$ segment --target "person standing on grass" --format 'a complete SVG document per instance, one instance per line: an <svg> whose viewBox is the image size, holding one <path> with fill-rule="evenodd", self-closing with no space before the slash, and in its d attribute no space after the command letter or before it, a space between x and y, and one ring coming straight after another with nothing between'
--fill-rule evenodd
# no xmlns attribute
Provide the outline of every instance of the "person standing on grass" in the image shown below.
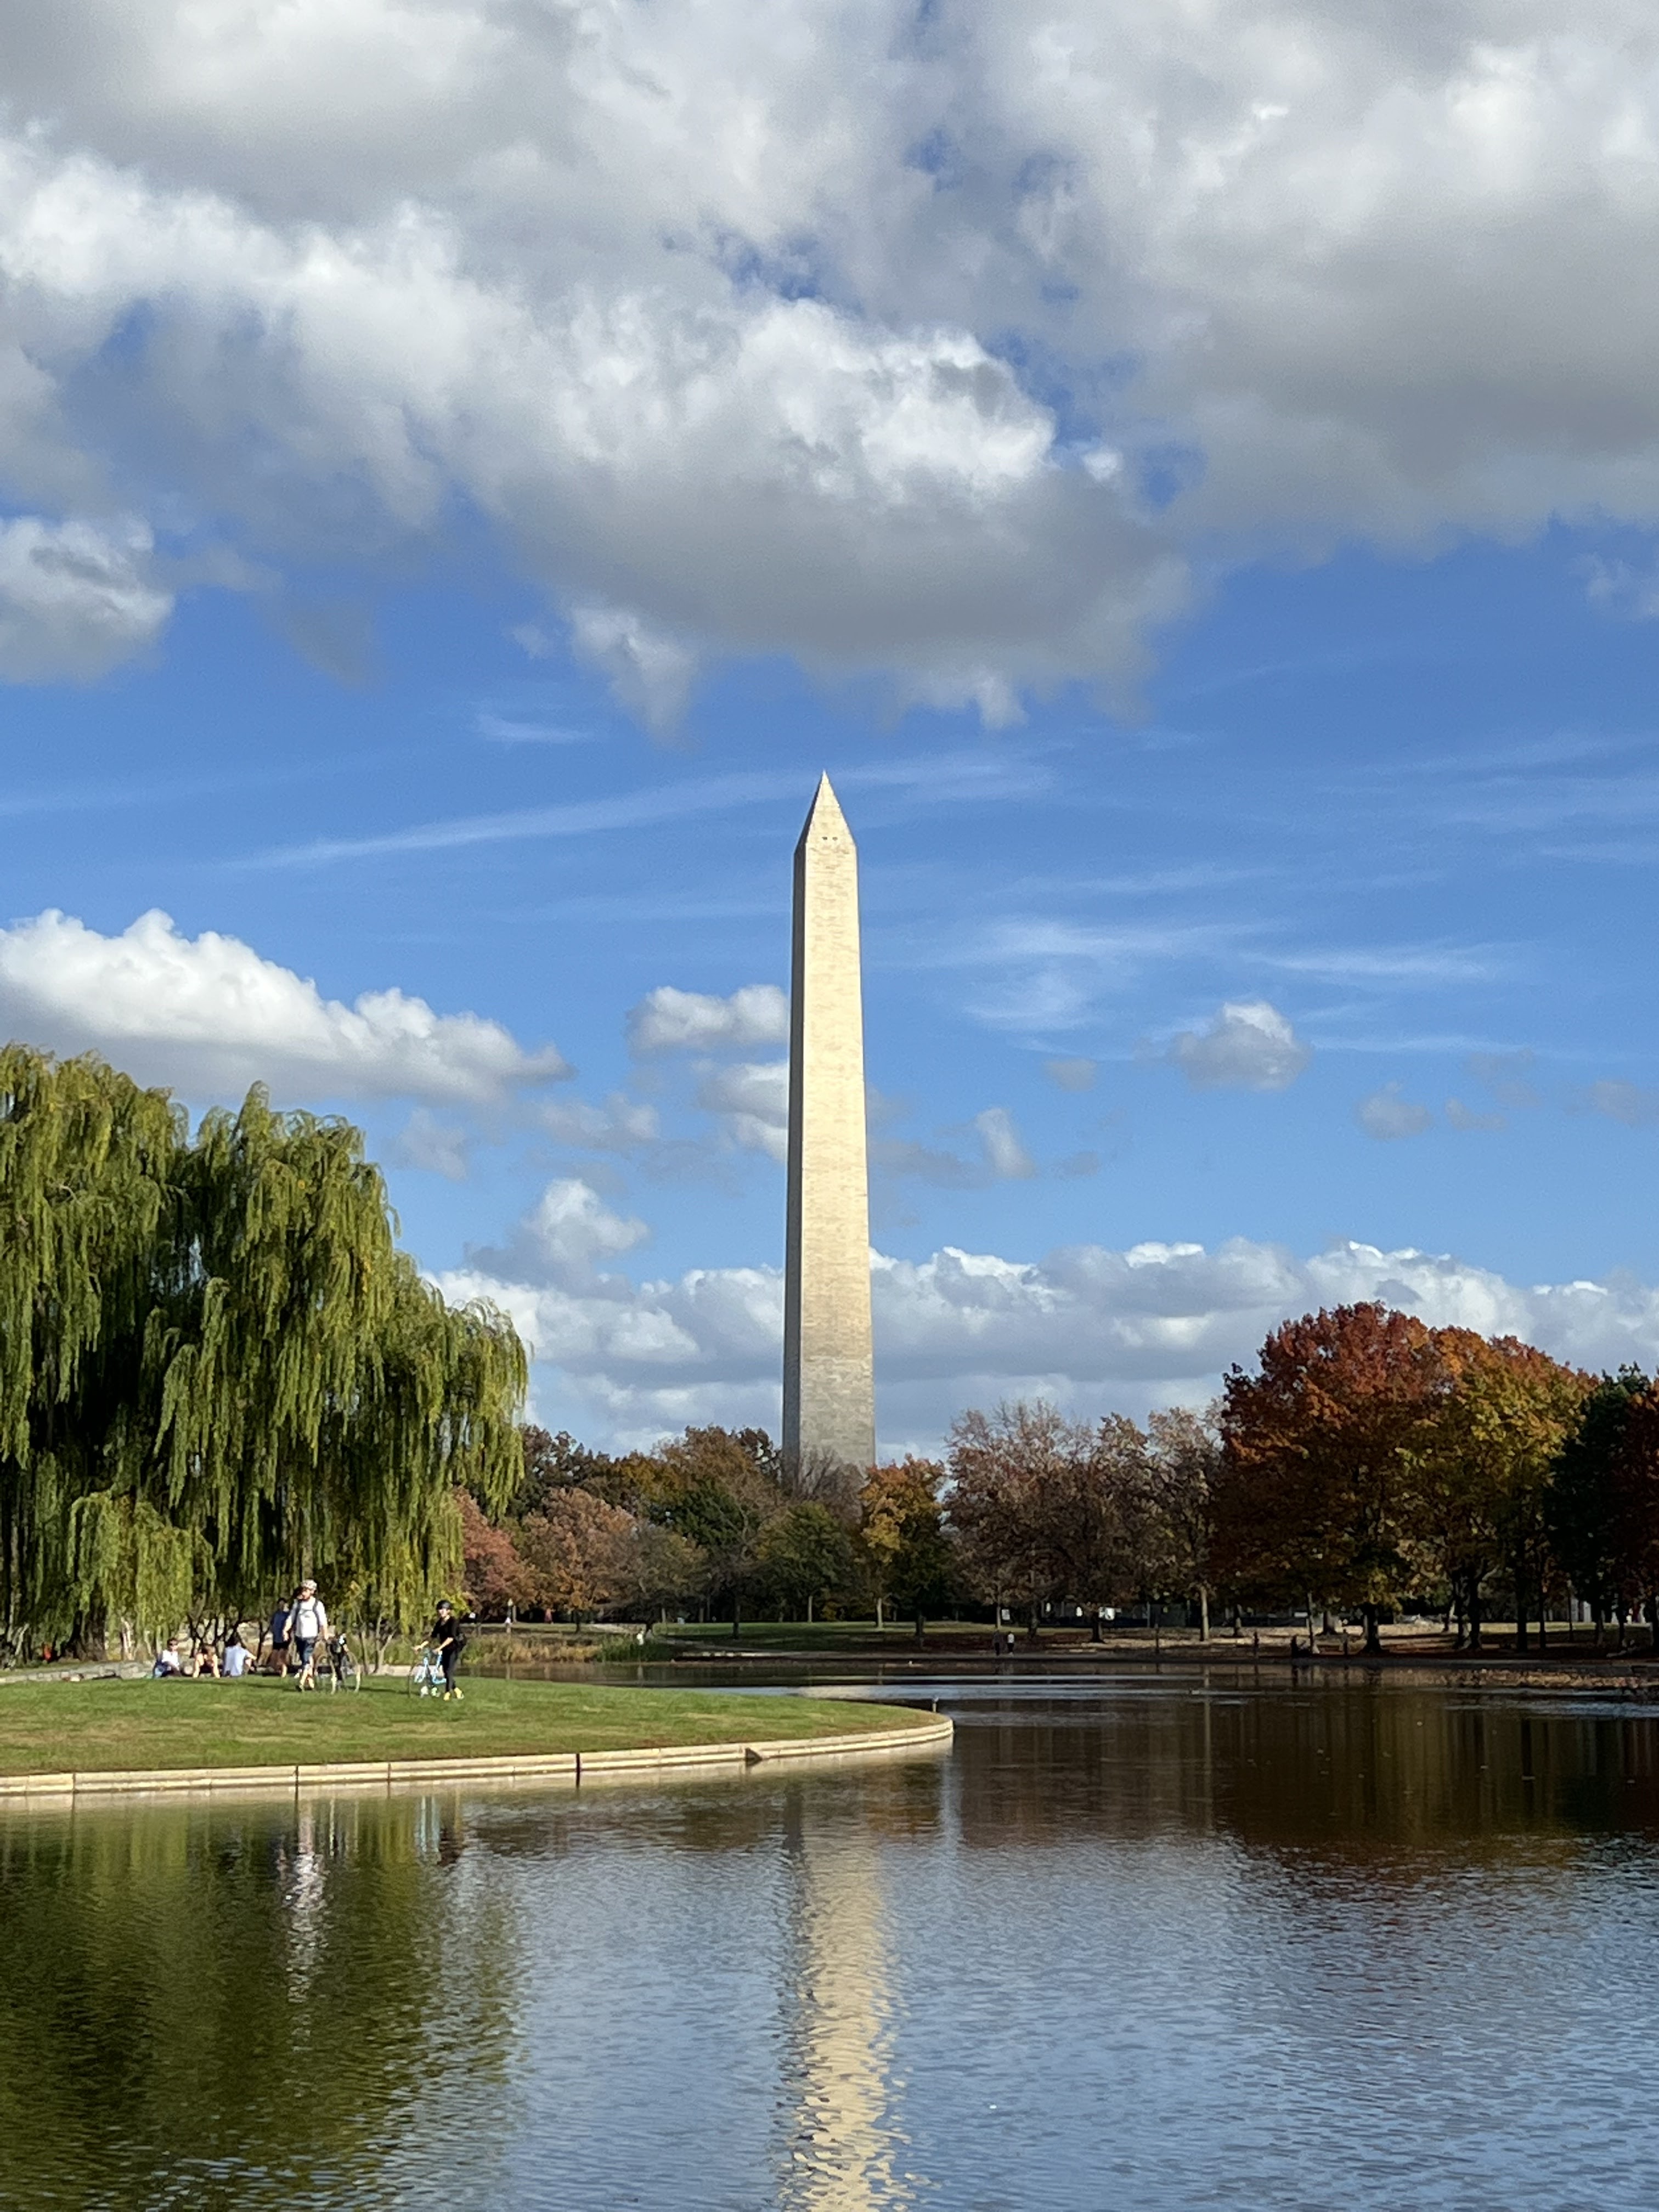
<svg viewBox="0 0 1659 2212"><path fill-rule="evenodd" d="M279 1601L271 1618L270 1627L271 1644L271 1671L279 1678L284 1677L288 1671L292 1618L297 1601L297 1595L294 1597Z"/></svg>
<svg viewBox="0 0 1659 2212"><path fill-rule="evenodd" d="M318 1642L328 1634L328 1619L314 1579L302 1581L293 1607L289 1627L292 1645L299 1663L299 1685L301 1688L314 1685L314 1655Z"/></svg>
<svg viewBox="0 0 1659 2212"><path fill-rule="evenodd" d="M440 1601L435 1620L428 1643L438 1653L443 1670L446 1686L442 1694L445 1699L461 1700L462 1694L456 1684L456 1668L465 1643L462 1625L449 1601Z"/></svg>

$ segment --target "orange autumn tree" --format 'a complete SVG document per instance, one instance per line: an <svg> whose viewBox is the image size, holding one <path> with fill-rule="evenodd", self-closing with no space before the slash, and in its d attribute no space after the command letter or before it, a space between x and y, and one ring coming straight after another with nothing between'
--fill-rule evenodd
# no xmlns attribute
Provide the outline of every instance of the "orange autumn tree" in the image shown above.
<svg viewBox="0 0 1659 2212"><path fill-rule="evenodd" d="M521 1527L519 1547L532 1577L538 1598L557 1611L569 1613L580 1624L623 1596L628 1589L635 1527L632 1516L580 1487L572 1487L550 1495L543 1511L528 1516Z"/></svg>
<svg viewBox="0 0 1659 2212"><path fill-rule="evenodd" d="M925 1642L926 1618L949 1601L957 1565L939 1498L946 1471L941 1464L908 1456L902 1463L878 1465L871 1469L859 1493L858 1550L875 1599L878 1627L886 1603L913 1618L918 1644Z"/></svg>
<svg viewBox="0 0 1659 2212"><path fill-rule="evenodd" d="M1419 1320L1371 1303L1337 1308L1285 1323L1264 1343L1256 1376L1233 1367L1224 1382L1220 1422L1224 1449L1213 1492L1212 1571L1218 1582L1263 1597L1357 1609L1364 1617L1367 1650L1378 1650L1380 1612L1396 1602L1425 1565L1414 1528L1413 1459L1448 1383L1432 1331Z"/></svg>

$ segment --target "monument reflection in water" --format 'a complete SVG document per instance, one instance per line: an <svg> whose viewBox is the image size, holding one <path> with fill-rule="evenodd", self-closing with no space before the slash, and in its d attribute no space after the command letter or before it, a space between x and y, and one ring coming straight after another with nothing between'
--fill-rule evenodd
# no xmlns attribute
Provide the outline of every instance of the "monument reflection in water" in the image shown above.
<svg viewBox="0 0 1659 2212"><path fill-rule="evenodd" d="M0 1819L0 1948L9 1996L0 2087L0 2203L27 2207L550 2207L611 2212L630 2204L841 2212L915 2203L981 2209L1166 2199L1200 2206L1557 2208L1638 2189L1656 2160L1648 2012L1659 1959L1659 1771L1653 1722L1640 1713L1397 1688L1262 1689L1182 1679L1019 1693L939 1688L959 1727L949 1760L641 1790L94 1808Z"/></svg>

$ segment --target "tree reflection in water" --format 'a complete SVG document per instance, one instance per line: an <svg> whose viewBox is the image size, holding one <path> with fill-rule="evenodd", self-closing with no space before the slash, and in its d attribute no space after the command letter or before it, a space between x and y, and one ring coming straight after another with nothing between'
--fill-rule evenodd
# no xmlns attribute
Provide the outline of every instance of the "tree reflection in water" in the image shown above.
<svg viewBox="0 0 1659 2212"><path fill-rule="evenodd" d="M0 1944L10 1999L0 2098L0 2203L98 2212L492 2212L512 2203L585 2212L666 2203L684 2212L882 2212L927 2203L1005 2209L1058 2199L1395 2212L1399 2204L1550 2212L1589 2194L1632 2194L1659 2157L1648 2091L1646 1996L1659 1970L1659 1720L1615 1705L1372 1683L1333 1672L1310 1683L1253 1687L1246 1675L926 1684L958 1722L950 1759L604 1789L108 1808L0 1816Z"/></svg>
<svg viewBox="0 0 1659 2212"><path fill-rule="evenodd" d="M110 1804L0 1819L0 1947L10 1996L9 2059L0 2071L0 2129L7 2203L210 2211L246 2203L249 2182L262 2203L392 2204L385 2169L389 2147L427 2137L438 2156L464 2106L470 2130L501 2099L515 1997L515 1927L500 1899L459 1880L463 1808L453 1796L378 1796L288 1802ZM440 2055L435 2018L465 2070Z"/></svg>

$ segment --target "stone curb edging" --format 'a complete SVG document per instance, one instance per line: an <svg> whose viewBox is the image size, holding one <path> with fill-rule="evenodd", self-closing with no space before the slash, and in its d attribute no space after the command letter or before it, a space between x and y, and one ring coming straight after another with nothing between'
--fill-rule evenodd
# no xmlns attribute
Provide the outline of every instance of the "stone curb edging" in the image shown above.
<svg viewBox="0 0 1659 2212"><path fill-rule="evenodd" d="M88 1771L0 1777L0 1802L38 1800L63 1803L89 1796L262 1789L289 1793L342 1785L395 1787L400 1784L501 1779L562 1781L578 1786L586 1779L645 1775L667 1771L747 1767L817 1756L854 1756L949 1743L955 1733L950 1719L930 1714L913 1727L860 1731L812 1738L537 1755L532 1754L129 1771Z"/></svg>

